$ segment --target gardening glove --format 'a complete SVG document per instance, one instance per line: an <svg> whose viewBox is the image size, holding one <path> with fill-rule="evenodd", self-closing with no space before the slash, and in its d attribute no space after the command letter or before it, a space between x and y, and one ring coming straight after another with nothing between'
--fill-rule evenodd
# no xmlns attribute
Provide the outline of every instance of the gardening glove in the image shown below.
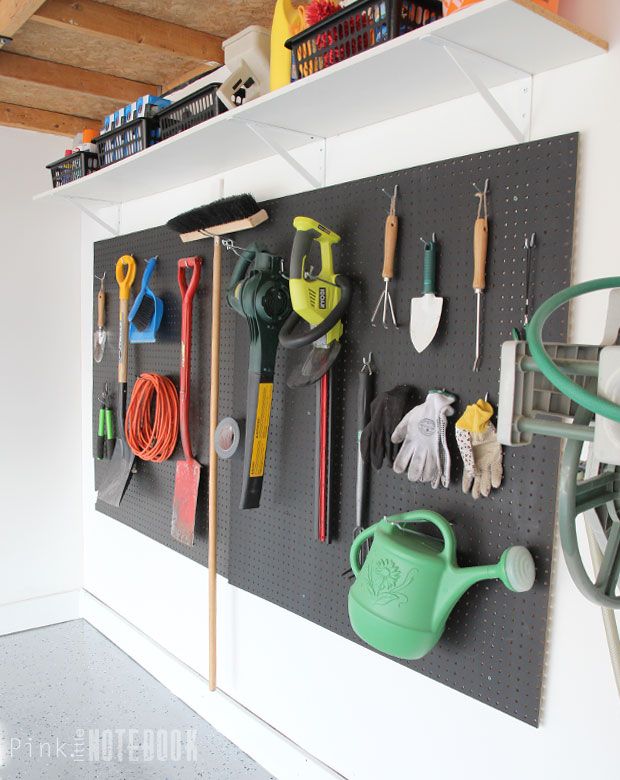
<svg viewBox="0 0 620 780"><path fill-rule="evenodd" d="M362 432L360 439L360 450L362 459L376 470L380 470L385 460L391 467L398 448L392 444L391 436L396 426L406 410L410 408L412 400L413 388L407 385L395 386L392 390L379 394L372 402L370 408L370 420Z"/></svg>
<svg viewBox="0 0 620 780"><path fill-rule="evenodd" d="M465 412L456 424L456 439L464 465L462 488L464 493L471 491L473 499L477 499L481 496L488 497L492 488L498 488L501 484L503 473L503 458L501 446L497 440L495 428L490 421L493 414L493 407L487 402L480 399L476 404L468 406Z"/></svg>
<svg viewBox="0 0 620 780"><path fill-rule="evenodd" d="M450 456L446 441L446 432L447 417L454 413L452 406L454 396L437 392L429 392L424 403L415 407L403 417L392 435L392 443L403 443L394 461L394 471L399 474L407 470L408 479L413 482L430 483L435 490L441 483L445 488L449 485L450 475Z"/></svg>

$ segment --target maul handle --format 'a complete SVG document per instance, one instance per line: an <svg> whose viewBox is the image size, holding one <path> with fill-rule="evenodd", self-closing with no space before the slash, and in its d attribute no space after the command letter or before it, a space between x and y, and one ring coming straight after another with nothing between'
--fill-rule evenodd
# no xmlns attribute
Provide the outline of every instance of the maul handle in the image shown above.
<svg viewBox="0 0 620 780"><path fill-rule="evenodd" d="M394 264L398 232L398 217L395 215L388 215L385 225L384 258L382 273L383 279L392 279L394 275Z"/></svg>
<svg viewBox="0 0 620 780"><path fill-rule="evenodd" d="M479 218L475 220L474 233L474 272L472 285L474 290L484 290L486 286L486 281L485 276L488 246L488 219L483 218Z"/></svg>

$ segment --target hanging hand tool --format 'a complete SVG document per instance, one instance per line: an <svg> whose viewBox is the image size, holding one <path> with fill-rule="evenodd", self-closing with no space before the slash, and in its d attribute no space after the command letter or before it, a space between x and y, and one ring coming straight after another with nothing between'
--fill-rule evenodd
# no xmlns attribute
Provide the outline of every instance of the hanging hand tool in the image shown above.
<svg viewBox="0 0 620 780"><path fill-rule="evenodd" d="M437 247L436 235L433 233L431 242L420 239L424 245L424 269L423 296L411 299L410 333L411 339L416 350L419 354L430 345L434 338L440 322L444 299L435 295L435 282Z"/></svg>
<svg viewBox="0 0 620 780"><path fill-rule="evenodd" d="M190 410L191 360L193 299L200 280L202 259L197 256L179 259L177 273L182 302L181 345L180 388L180 428L184 459L177 461L173 502L171 534L178 541L187 546L193 545L196 507L201 465L193 456L190 434L189 416ZM193 271L188 285L186 275L187 267Z"/></svg>
<svg viewBox="0 0 620 780"><path fill-rule="evenodd" d="M356 508L354 534L354 538L367 526L368 504L369 464L362 459L360 443L362 432L370 420L370 406L374 395L375 377L372 365L372 351L367 358L363 358L363 364L358 376L357 436L356 502ZM363 561L364 550L360 550L360 566Z"/></svg>
<svg viewBox="0 0 620 780"><path fill-rule="evenodd" d="M105 449L105 408L104 393L99 397L100 405L98 420L96 453L96 458L100 461L104 459Z"/></svg>
<svg viewBox="0 0 620 780"><path fill-rule="evenodd" d="M305 217L296 217L293 223L296 230L289 271L289 285L293 310L282 327L279 338L281 346L290 349L297 349L311 345L310 351L300 365L293 370L287 381L289 387L302 387L317 383L316 488L316 520L317 538L322 542L330 542L330 459L331 397L329 371L340 351L343 328L341 318L350 304L351 286L347 278L334 272L332 246L341 240L339 236L313 219ZM321 251L321 269L316 275L308 257L314 242L318 243ZM309 331L299 334L291 332L302 319L312 326Z"/></svg>
<svg viewBox="0 0 620 780"><path fill-rule="evenodd" d="M135 300L128 317L130 322L129 339L131 343L154 343L163 317L163 301L153 293L149 285L151 277L158 261L158 257L154 256L147 261L147 266L143 274L140 290Z"/></svg>
<svg viewBox="0 0 620 780"><path fill-rule="evenodd" d="M250 336L244 471L240 503L240 510L259 507L264 475L278 337L282 325L292 311L288 283L282 272L282 259L253 244L239 256L227 289L227 301L230 306L247 320Z"/></svg>
<svg viewBox="0 0 620 780"><path fill-rule="evenodd" d="M382 306L382 323L384 328L388 330L388 307L394 328L398 328L391 296L389 289L389 283L394 275L394 263L398 232L398 218L396 214L396 202L398 191L398 185L395 185L390 201L390 208L385 225L384 254L384 260L382 272L382 277L385 285L371 318L371 325L375 326L375 319Z"/></svg>
<svg viewBox="0 0 620 780"><path fill-rule="evenodd" d="M524 241L525 259L524 257L526 283L524 311L523 316L523 328L515 327L512 330L512 335L514 340L525 340L525 328L528 324L529 320L529 314L531 291L532 257L534 248L536 247L536 234L532 233L530 237L526 236Z"/></svg>
<svg viewBox="0 0 620 780"><path fill-rule="evenodd" d="M110 460L113 454L115 443L114 418L110 400L110 394L108 390L108 384L106 381L105 386L105 397L104 401L105 405L105 434L104 455L106 460Z"/></svg>
<svg viewBox="0 0 620 780"><path fill-rule="evenodd" d="M136 266L133 256L124 254L116 263L116 277L119 288L119 351L116 440L111 460L103 482L98 493L98 499L114 506L119 506L130 477L134 461L134 455L125 438L125 415L127 399L128 345L128 318L130 291L135 278Z"/></svg>
<svg viewBox="0 0 620 780"><path fill-rule="evenodd" d="M216 691L217 608L216 588L217 584L217 519L218 459L215 443L215 438L219 412L219 361L221 308L220 304L222 247L221 236L256 227L268 219L267 211L260 209L252 194L243 194L219 199L211 203L194 209L168 221L167 226L179 233L183 242L212 238L214 242L212 277L212 293L213 297L211 331L210 397L209 420L209 444L208 534L209 611L209 691Z"/></svg>
<svg viewBox="0 0 620 780"><path fill-rule="evenodd" d="M110 401L107 381L102 393L99 397L100 403L100 407L98 420L97 443L97 448L96 452L97 460L110 459L114 448L114 434L113 417L109 401Z"/></svg>
<svg viewBox="0 0 620 780"><path fill-rule="evenodd" d="M105 330L105 305L106 299L104 285L105 273L99 278L100 284L100 288L97 295L97 327L94 333L93 348L93 355L95 363L100 363L103 357L107 334Z"/></svg>
<svg viewBox="0 0 620 780"><path fill-rule="evenodd" d="M479 200L477 216L474 228L474 272L472 285L476 296L476 323L475 358L472 369L476 373L479 369L481 358L482 293L486 286L485 273L488 248L488 214L487 197L489 189L489 179L486 179L483 191L481 191L474 185L477 191L476 196Z"/></svg>

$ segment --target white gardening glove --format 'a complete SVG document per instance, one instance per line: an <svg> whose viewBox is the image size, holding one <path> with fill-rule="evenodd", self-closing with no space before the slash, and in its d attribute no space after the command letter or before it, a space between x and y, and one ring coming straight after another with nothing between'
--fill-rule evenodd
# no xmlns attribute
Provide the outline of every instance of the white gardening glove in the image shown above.
<svg viewBox="0 0 620 780"><path fill-rule="evenodd" d="M451 395L435 392L429 392L424 403L415 407L403 418L394 431L391 438L393 443L403 443L394 461L393 469L397 473L403 473L406 469L409 481L428 483L435 489L441 483L444 487L448 487L450 476L450 456L446 441L446 417L452 415L454 411L451 405L455 400Z"/></svg>
<svg viewBox="0 0 620 780"><path fill-rule="evenodd" d="M463 492L471 492L473 498L488 497L492 488L498 488L501 484L503 473L503 458L501 446L497 440L495 428L489 420L494 412L492 406L480 399L477 404L468 406L465 413L457 422L455 430L457 442L464 466L462 485Z"/></svg>

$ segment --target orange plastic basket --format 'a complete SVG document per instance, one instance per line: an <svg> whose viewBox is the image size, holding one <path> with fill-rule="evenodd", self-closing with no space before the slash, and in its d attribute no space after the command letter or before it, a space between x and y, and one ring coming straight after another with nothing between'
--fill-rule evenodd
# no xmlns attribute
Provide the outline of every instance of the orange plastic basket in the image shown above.
<svg viewBox="0 0 620 780"><path fill-rule="evenodd" d="M448 15L480 2L480 0L443 0L443 10L444 16ZM559 9L560 0L534 0L532 1L544 8L553 12L557 13Z"/></svg>

